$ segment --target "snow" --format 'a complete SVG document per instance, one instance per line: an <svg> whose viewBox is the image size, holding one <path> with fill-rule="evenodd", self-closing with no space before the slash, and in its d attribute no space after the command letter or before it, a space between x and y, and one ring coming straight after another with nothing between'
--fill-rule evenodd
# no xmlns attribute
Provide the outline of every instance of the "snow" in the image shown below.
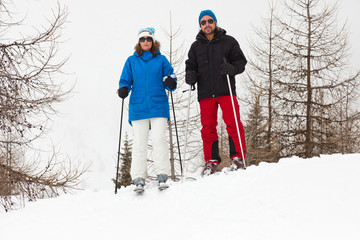
<svg viewBox="0 0 360 240"><path fill-rule="evenodd" d="M148 183L144 194L139 196L133 192L133 186L120 189L117 195L110 189L97 192L88 190L72 195L66 195L53 199L40 200L29 204L24 209L0 214L1 240L32 239L36 240L49 239L89 239L185 239L189 240L208 239L284 240L309 239L334 239L360 240L360 187L360 154L339 155L335 154L309 159L302 159L295 157L283 159L278 163L262 163L258 166L250 166L245 171L229 172L202 178L198 177L196 181L170 182L170 188L161 192L157 190L155 183Z"/></svg>

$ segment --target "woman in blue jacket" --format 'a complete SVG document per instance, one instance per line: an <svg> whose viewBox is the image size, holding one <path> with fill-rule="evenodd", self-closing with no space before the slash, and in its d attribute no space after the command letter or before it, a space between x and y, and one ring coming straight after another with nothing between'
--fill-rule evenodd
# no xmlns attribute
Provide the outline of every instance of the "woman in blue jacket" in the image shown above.
<svg viewBox="0 0 360 240"><path fill-rule="evenodd" d="M138 34L138 42L135 47L135 51L133 55L128 58L123 69L119 83L118 96L123 99L131 92L129 104L129 122L132 126L134 135L132 153L131 176L137 188L143 189L147 172L147 147L150 127L153 144L153 153L154 168L159 185L165 184L167 177L170 172L169 147L166 139L166 133L167 123L170 118L168 98L165 89L173 92L176 88L176 79L173 68L165 56L161 55L160 50L160 43L154 39L154 28L142 28Z"/></svg>

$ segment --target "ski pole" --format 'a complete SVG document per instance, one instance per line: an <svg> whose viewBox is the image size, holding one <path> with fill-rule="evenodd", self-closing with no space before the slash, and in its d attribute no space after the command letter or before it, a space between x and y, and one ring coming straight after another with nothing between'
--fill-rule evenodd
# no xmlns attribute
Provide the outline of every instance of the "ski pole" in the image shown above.
<svg viewBox="0 0 360 240"><path fill-rule="evenodd" d="M235 104L234 105L233 95L230 83L230 78L228 74L227 75L227 79L230 95L231 100L232 104L236 126L239 142L242 156L244 167L245 169L246 167L246 163L243 149L242 145L242 141L240 135L239 127L236 115ZM225 56L224 59L224 63L226 63L227 62Z"/></svg>
<svg viewBox="0 0 360 240"><path fill-rule="evenodd" d="M187 149L188 137L188 127L190 111L191 94L192 88L194 86L190 85L189 86L189 90L188 88L189 93L188 96L187 113L186 125L185 132L185 137L184 154L184 162L186 158Z"/></svg>
<svg viewBox="0 0 360 240"><path fill-rule="evenodd" d="M122 125L123 117L124 100L123 98L122 100L121 116L120 125L119 141L118 150L117 166L116 175L115 190L115 194L117 194L118 175L119 169L120 156L121 142Z"/></svg>
<svg viewBox="0 0 360 240"><path fill-rule="evenodd" d="M175 128L177 140L178 149L179 153L180 166L181 170L181 174L183 177L183 170L181 157L180 148L178 134L176 120L174 105L172 91L170 90L171 99L173 112L174 118Z"/></svg>

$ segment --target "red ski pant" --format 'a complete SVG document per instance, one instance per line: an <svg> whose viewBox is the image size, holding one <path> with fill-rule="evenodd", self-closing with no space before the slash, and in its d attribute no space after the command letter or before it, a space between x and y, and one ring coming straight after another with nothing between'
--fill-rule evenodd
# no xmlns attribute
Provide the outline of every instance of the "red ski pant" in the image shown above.
<svg viewBox="0 0 360 240"><path fill-rule="evenodd" d="M219 155L218 143L217 124L217 120L218 106L220 105L223 115L223 119L226 125L226 129L228 133L229 138L230 150L230 158L239 157L237 158L243 159L235 121L234 112L232 105L231 99L231 95L213 98L201 99L200 101L201 121L202 127L201 134L203 142L203 148L205 161L207 164L211 160L216 160L221 163L221 159ZM233 97L235 108L239 129L242 146L244 157L246 156L246 147L244 131L243 125L240 120L240 115L238 102L235 95Z"/></svg>

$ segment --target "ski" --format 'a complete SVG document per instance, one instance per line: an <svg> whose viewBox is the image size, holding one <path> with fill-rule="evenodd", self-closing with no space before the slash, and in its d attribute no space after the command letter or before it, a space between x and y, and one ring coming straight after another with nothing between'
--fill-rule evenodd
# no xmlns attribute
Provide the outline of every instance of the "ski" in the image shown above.
<svg viewBox="0 0 360 240"><path fill-rule="evenodd" d="M136 194L141 194L145 191L144 186L140 185L138 185L134 188L134 192L138 193Z"/></svg>
<svg viewBox="0 0 360 240"><path fill-rule="evenodd" d="M140 185L139 185L135 186L135 187L133 191L139 195L143 194L145 190L144 186ZM169 188L169 185L165 184L167 183L162 182L160 183L158 183L158 190L161 191L165 190L165 189Z"/></svg>
<svg viewBox="0 0 360 240"><path fill-rule="evenodd" d="M166 189L170 187L165 183L163 182L160 182L158 186L158 188L161 192L162 191Z"/></svg>

